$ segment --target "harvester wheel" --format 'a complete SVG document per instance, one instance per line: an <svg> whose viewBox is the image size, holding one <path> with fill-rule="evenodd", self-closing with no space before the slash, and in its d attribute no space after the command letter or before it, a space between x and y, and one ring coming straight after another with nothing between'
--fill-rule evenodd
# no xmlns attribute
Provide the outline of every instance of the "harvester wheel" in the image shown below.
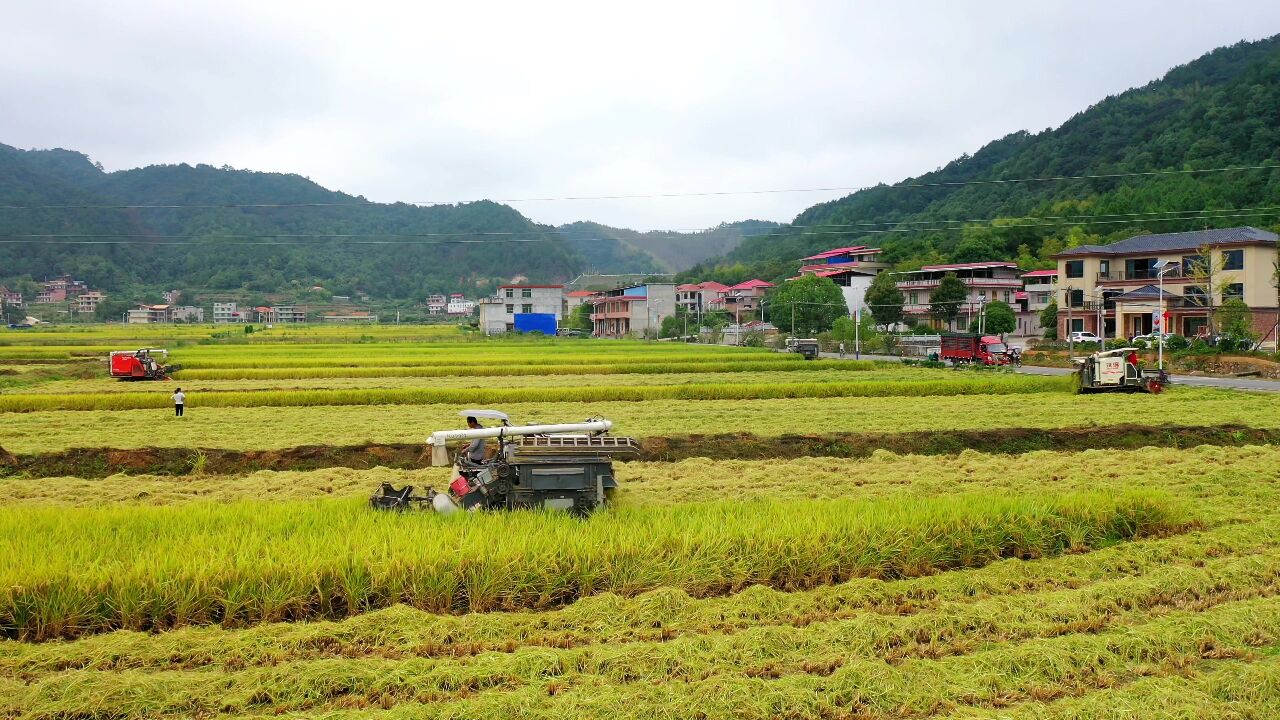
<svg viewBox="0 0 1280 720"><path fill-rule="evenodd" d="M1144 388L1149 394L1159 394L1163 391L1164 387L1163 383L1158 380L1150 380L1145 383Z"/></svg>

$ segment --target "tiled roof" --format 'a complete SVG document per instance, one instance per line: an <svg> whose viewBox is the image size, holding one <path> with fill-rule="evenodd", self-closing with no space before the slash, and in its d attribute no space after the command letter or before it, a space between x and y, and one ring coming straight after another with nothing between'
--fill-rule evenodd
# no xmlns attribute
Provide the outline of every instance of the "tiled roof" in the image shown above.
<svg viewBox="0 0 1280 720"><path fill-rule="evenodd" d="M1016 263L1001 261L984 261L984 262L935 265L922 266L920 271L962 270L967 269L1002 268L1018 268Z"/></svg>
<svg viewBox="0 0 1280 720"><path fill-rule="evenodd" d="M1055 268L1050 270L1039 270L1027 272L1022 275L1023 278L1030 277L1057 277L1058 272Z"/></svg>
<svg viewBox="0 0 1280 720"><path fill-rule="evenodd" d="M693 292L698 291L702 289L698 284L682 284L678 286L677 285L676 290L680 292Z"/></svg>
<svg viewBox="0 0 1280 720"><path fill-rule="evenodd" d="M812 260L823 259L834 256L869 249L865 246L850 246L852 247L837 248L825 251L808 257L802 258L802 260Z"/></svg>
<svg viewBox="0 0 1280 720"><path fill-rule="evenodd" d="M1140 287L1120 295L1110 298L1115 301L1136 300L1158 300L1161 296L1161 291L1159 287L1148 284ZM1162 294L1165 299L1180 299L1182 296L1165 289Z"/></svg>
<svg viewBox="0 0 1280 720"><path fill-rule="evenodd" d="M702 290L724 291L729 289L729 287L720 283L713 281L705 281L697 286Z"/></svg>
<svg viewBox="0 0 1280 720"><path fill-rule="evenodd" d="M1053 257L1066 257L1101 254L1110 255L1187 251L1208 245L1265 243L1275 245L1279 237L1274 233L1248 226L1230 228L1135 236L1109 245L1085 245L1065 250Z"/></svg>
<svg viewBox="0 0 1280 720"><path fill-rule="evenodd" d="M596 294L594 291L581 290L579 291L572 291L566 294L569 297L587 297Z"/></svg>
<svg viewBox="0 0 1280 720"><path fill-rule="evenodd" d="M775 284L758 279L752 279L729 287L728 290L742 290L769 287L775 287Z"/></svg>

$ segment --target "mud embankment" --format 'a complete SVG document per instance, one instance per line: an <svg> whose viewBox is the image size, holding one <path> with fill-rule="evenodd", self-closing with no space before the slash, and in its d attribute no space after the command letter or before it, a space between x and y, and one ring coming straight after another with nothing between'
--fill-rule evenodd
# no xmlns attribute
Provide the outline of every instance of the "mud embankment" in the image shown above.
<svg viewBox="0 0 1280 720"><path fill-rule="evenodd" d="M1239 425L1193 426L1118 425L1101 427L1030 428L882 433L840 433L812 435L759 436L748 433L655 437L641 438L640 460L664 462L693 458L762 460L813 457L865 458L879 449L901 454L942 455L971 450L988 453L1019 454L1038 450L1079 451L1090 449L1128 449L1151 446L1181 448L1203 445L1230 446L1280 444L1280 429L1260 429ZM379 466L402 469L427 468L429 457L421 444L373 444L352 446L305 446L273 450L246 451L204 448L141 448L137 449L83 448L43 454L13 455L0 448L0 475L35 477L71 476L93 478L117 474L184 475L196 473L239 474L261 470L302 471L333 467L368 468Z"/></svg>

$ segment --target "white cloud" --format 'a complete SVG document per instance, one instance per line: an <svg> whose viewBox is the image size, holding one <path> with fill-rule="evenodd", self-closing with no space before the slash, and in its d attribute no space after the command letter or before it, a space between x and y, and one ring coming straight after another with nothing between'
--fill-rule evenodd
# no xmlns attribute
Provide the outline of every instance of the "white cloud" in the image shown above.
<svg viewBox="0 0 1280 720"><path fill-rule="evenodd" d="M384 201L600 195L865 185L923 173L1010 131L1055 126L1096 100L1150 80L1218 45L1270 35L1280 29L1280 5L1263 2L856 3L824 2L468 3L464 4L287 2L109 3L65 0L9 9L0 44L0 143L79 149L114 169L160 162L203 162L303 174L330 187ZM588 219L640 228L698 227L746 217L788 220L803 208L843 193L782 194L517 204L519 210L544 223Z"/></svg>

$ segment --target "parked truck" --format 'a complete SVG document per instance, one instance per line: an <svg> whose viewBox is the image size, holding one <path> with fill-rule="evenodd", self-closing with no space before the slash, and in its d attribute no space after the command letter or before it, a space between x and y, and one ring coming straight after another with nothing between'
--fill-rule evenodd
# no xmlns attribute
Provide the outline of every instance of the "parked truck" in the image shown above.
<svg viewBox="0 0 1280 720"><path fill-rule="evenodd" d="M975 363L986 365L1003 365L1008 363L1007 347L998 336L982 336L974 334L942 334L941 339L941 348L940 359L954 364Z"/></svg>

